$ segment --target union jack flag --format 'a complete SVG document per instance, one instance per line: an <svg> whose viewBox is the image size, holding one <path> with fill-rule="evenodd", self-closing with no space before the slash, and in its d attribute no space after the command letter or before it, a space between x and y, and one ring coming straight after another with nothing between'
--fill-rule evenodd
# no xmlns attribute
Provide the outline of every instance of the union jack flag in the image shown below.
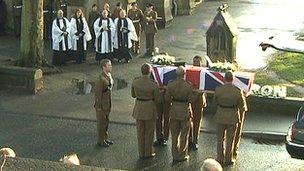
<svg viewBox="0 0 304 171"><path fill-rule="evenodd" d="M225 83L224 75L225 73L218 72L209 70L209 68L190 66L186 66L186 80L192 84L192 85L195 89L199 89L208 92L212 92L216 89L215 88ZM153 78L157 83L159 85L167 85L168 83L176 78L176 71L177 67L175 66L164 66L154 65L153 68L153 73L152 71ZM249 95L254 79L255 74L254 73L244 72L236 72L235 74L235 78L233 84L245 92L246 95Z"/></svg>

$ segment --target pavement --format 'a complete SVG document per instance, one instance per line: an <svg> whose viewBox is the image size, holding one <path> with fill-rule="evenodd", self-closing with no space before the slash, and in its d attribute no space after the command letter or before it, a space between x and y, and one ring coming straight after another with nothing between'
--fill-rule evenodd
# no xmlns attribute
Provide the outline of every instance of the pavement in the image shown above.
<svg viewBox="0 0 304 171"><path fill-rule="evenodd" d="M53 170L64 170L64 166L58 163L50 163L47 161L56 162L64 155L72 153L76 153L80 159L80 165L98 167L89 170L97 170L101 168L107 169L136 170L199 170L202 164L203 160L209 157L216 158L216 136L212 134L202 133L200 135L198 151L190 151L190 161L177 164L172 164L171 147L171 141L168 146L156 148L156 158L149 160L139 160L138 155L137 148L136 127L131 125L110 123L109 130L110 139L115 143L107 149L96 147L96 122L92 121L85 121L69 119L52 118L43 116L10 114L11 113L2 113L0 116L0 144L3 146L9 146L14 149L19 160L8 160L4 170L19 170L15 168L27 168L32 167L32 170L48 170L48 165ZM285 150L284 143L261 142L256 140L248 139L242 139L240 147L240 153L237 162L234 166L225 168L225 170L295 170L304 169L304 164L302 160L292 159ZM86 169L86 167L75 169L78 170Z"/></svg>
<svg viewBox="0 0 304 171"><path fill-rule="evenodd" d="M64 154L74 151L78 153L83 164L103 168L137 170L196 170L200 167L202 160L208 157L215 157L215 136L206 132L214 132L215 126L211 114L205 113L203 120L199 151L191 154L190 162L178 165L171 166L171 159L170 147L157 150L158 157L150 161L137 161L137 154L136 133L134 125L135 121L131 116L134 102L130 95L130 88L133 78L140 75L140 65L145 62L149 62L150 59L137 56L128 64L113 63L113 74L116 86L119 80L125 83L125 87L113 90L113 108L110 115L110 133L115 142L114 146L108 149L95 149L96 135L95 122L96 118L93 106L93 94L82 95L78 94L74 79L83 79L87 81L95 81L101 68L94 62L94 53L88 52L87 62L79 65L71 63L61 68L63 72L59 74L44 76L44 90L35 95L29 95L20 90L0 90L0 146L7 145L13 147L21 158L32 158L42 160L57 161ZM270 35L287 34L293 34L302 29L303 13L299 12L299 1L287 4L283 2L255 0L251 1L247 0L235 1L206 1L199 5L192 16L181 16L175 19L171 27L164 30L160 30L156 37L156 46L174 56L180 61L191 63L193 55L206 55L205 33L216 13L216 8L224 2L229 3L229 11L239 26L240 31L238 47L238 56L244 69L249 69L262 67L273 51L262 52L258 46L259 41ZM290 158L286 152L282 143L273 145L256 143L251 139L243 139L241 146L241 153L236 167L227 169L235 170L286 170L290 167L298 168L299 162ZM253 113L249 111L245 120L244 129L245 135L272 133L279 135L282 140L294 118L296 113L282 113L270 114L265 112ZM19 39L10 37L0 37L0 64L8 63L9 58L13 60L18 58L19 44ZM290 17L294 15L300 16L288 26L279 20L281 11L275 10L271 16L267 15L274 5L276 8L289 7L294 10L283 13ZM45 56L49 61L51 57L50 43L45 42ZM249 64L253 61L258 63Z"/></svg>

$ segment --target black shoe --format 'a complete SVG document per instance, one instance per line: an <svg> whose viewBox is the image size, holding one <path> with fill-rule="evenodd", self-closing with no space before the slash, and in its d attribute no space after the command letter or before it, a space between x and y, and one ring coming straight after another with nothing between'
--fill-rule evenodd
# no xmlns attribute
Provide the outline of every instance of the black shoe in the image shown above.
<svg viewBox="0 0 304 171"><path fill-rule="evenodd" d="M162 145L162 141L160 140L158 140L154 142L153 145L154 146L161 146Z"/></svg>
<svg viewBox="0 0 304 171"><path fill-rule="evenodd" d="M113 145L114 143L114 142L109 140L105 140L106 143L110 145Z"/></svg>
<svg viewBox="0 0 304 171"><path fill-rule="evenodd" d="M199 150L198 149L198 144L193 143L192 149L195 151Z"/></svg>
<svg viewBox="0 0 304 171"><path fill-rule="evenodd" d="M162 140L161 146L162 145L163 146L167 146L167 140Z"/></svg>
<svg viewBox="0 0 304 171"><path fill-rule="evenodd" d="M227 166L232 165L234 165L235 162L233 161L227 161L226 163L225 161L223 165Z"/></svg>
<svg viewBox="0 0 304 171"><path fill-rule="evenodd" d="M155 155L157 154L153 153L149 156L146 156L143 158L148 159L155 157Z"/></svg>
<svg viewBox="0 0 304 171"><path fill-rule="evenodd" d="M100 142L96 144L100 147L105 148L106 148L110 146L109 144L104 141L105 142L101 143Z"/></svg>
<svg viewBox="0 0 304 171"><path fill-rule="evenodd" d="M189 150L193 150L194 146L194 143L190 142L189 141L188 148Z"/></svg>
<svg viewBox="0 0 304 171"><path fill-rule="evenodd" d="M173 163L186 161L187 160L189 159L189 155L186 155L184 158L180 159L175 159L174 158Z"/></svg>

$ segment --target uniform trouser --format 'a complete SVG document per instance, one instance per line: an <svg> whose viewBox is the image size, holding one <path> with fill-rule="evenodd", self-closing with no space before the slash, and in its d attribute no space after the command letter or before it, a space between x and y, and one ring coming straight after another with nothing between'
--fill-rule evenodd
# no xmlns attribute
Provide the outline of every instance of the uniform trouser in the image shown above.
<svg viewBox="0 0 304 171"><path fill-rule="evenodd" d="M97 124L97 131L98 139L98 143L102 143L105 142L103 141L108 139L108 130L109 120L109 116L110 110L96 110Z"/></svg>
<svg viewBox="0 0 304 171"><path fill-rule="evenodd" d="M146 51L148 54L152 54L154 50L154 43L155 33L146 33Z"/></svg>
<svg viewBox="0 0 304 171"><path fill-rule="evenodd" d="M169 126L170 122L169 121L168 106L166 104L162 103L156 105L157 109L158 117L156 121L156 136L157 140L168 140L169 136Z"/></svg>
<svg viewBox="0 0 304 171"><path fill-rule="evenodd" d="M244 120L245 112L242 112L240 115L240 123L237 125L235 138L234 142L234 146L233 155L235 157L237 157L237 155L240 143L242 130L243 128Z"/></svg>
<svg viewBox="0 0 304 171"><path fill-rule="evenodd" d="M138 143L139 157L150 157L154 152L153 143L155 124L155 120L153 119L151 120L136 120L137 135Z"/></svg>
<svg viewBox="0 0 304 171"><path fill-rule="evenodd" d="M230 125L224 124L217 124L217 160L221 162L225 161L227 162L231 162L233 159L232 152L233 154L233 150L234 144L233 146L234 141L237 124L228 124Z"/></svg>
<svg viewBox="0 0 304 171"><path fill-rule="evenodd" d="M132 50L135 54L136 53L138 52L140 48L140 44L141 30L140 29L136 29L136 33L138 38L138 41L133 41L132 39Z"/></svg>
<svg viewBox="0 0 304 171"><path fill-rule="evenodd" d="M189 127L190 121L189 119L183 120L170 119L170 127L172 138L172 149L171 147L172 152L173 160L181 160L187 155L188 151L188 143Z"/></svg>
<svg viewBox="0 0 304 171"><path fill-rule="evenodd" d="M202 108L192 105L193 115L193 117L191 121L193 123L190 125L189 142L195 143L193 144L197 144L199 136L201 124L202 112Z"/></svg>

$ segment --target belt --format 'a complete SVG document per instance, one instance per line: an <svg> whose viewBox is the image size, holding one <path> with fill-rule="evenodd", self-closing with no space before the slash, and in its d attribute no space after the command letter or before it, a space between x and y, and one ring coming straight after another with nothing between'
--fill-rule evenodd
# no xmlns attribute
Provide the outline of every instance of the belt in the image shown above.
<svg viewBox="0 0 304 171"><path fill-rule="evenodd" d="M150 101L155 99L146 99L136 98L136 100L143 101Z"/></svg>
<svg viewBox="0 0 304 171"><path fill-rule="evenodd" d="M225 108L236 108L237 106L238 105L228 106L219 105L220 107Z"/></svg>
<svg viewBox="0 0 304 171"><path fill-rule="evenodd" d="M187 100L175 99L172 100L176 102L187 103L188 101Z"/></svg>

